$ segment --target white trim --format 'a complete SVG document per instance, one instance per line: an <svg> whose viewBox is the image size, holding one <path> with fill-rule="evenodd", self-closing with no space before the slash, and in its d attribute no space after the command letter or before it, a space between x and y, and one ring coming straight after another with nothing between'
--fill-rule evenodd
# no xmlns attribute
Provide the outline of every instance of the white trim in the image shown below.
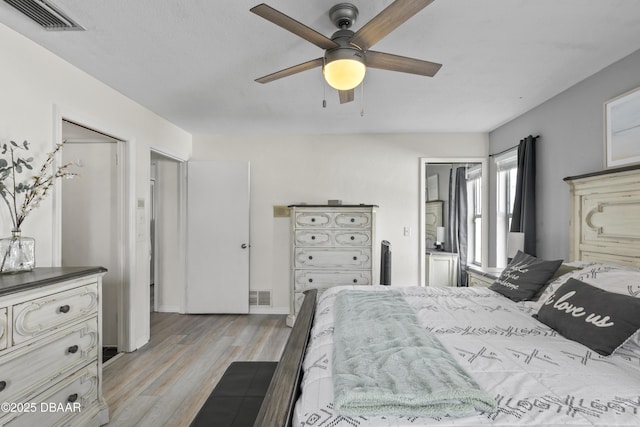
<svg viewBox="0 0 640 427"><path fill-rule="evenodd" d="M496 166L498 172L506 170L517 167L517 147L516 147L499 155L493 157L495 162Z"/></svg>
<svg viewBox="0 0 640 427"><path fill-rule="evenodd" d="M118 131L112 132L104 129L113 129L114 126L91 117L87 117L84 113L65 107L53 104L53 148L57 144L62 142L62 121L66 120L111 136L115 139L122 141L118 145L118 160L121 164L119 182L121 193L121 201L120 215L118 219L123 250L121 254L121 261L123 282L118 299L118 351L130 352L140 347L133 343L135 335L131 303L134 292L132 284L135 283L135 217L135 138L118 135ZM61 266L62 222L62 208L60 200L61 184L59 180L54 184L52 230L52 266ZM60 157L56 160L60 165Z"/></svg>
<svg viewBox="0 0 640 427"><path fill-rule="evenodd" d="M158 306L157 311L164 311L181 313L185 313L187 273L186 268L187 226L187 202L186 197L187 193L187 189L186 185L188 160L157 147L151 146L149 151L150 157L152 153L162 156L175 161L178 163L178 193L177 197L179 205L178 216L178 253L185 255L177 261L181 263L180 268L183 286L183 296L179 306ZM149 178L151 179L151 169ZM155 300L157 305L157 297Z"/></svg>
<svg viewBox="0 0 640 427"><path fill-rule="evenodd" d="M155 146L150 146L150 153L153 152L159 155L169 158L178 162L185 162L189 160L185 158L184 158L177 154L173 153L170 152L163 148L159 148Z"/></svg>
<svg viewBox="0 0 640 427"><path fill-rule="evenodd" d="M180 234L180 238L178 242L179 248L179 253L183 254L183 256L180 260L182 267L183 297L181 303L180 313L186 313L187 287L187 282L188 278L187 271L187 236L188 232L187 225L187 192L188 162L186 161L180 162L178 171L179 177L179 181L178 196L180 205L178 223Z"/></svg>
<svg viewBox="0 0 640 427"><path fill-rule="evenodd" d="M157 307L157 311L160 312L176 313L180 313L180 308L179 306L169 305L160 305Z"/></svg>
<svg viewBox="0 0 640 427"><path fill-rule="evenodd" d="M290 314L289 307L258 307L250 306L249 310L249 314L267 314L286 315Z"/></svg>

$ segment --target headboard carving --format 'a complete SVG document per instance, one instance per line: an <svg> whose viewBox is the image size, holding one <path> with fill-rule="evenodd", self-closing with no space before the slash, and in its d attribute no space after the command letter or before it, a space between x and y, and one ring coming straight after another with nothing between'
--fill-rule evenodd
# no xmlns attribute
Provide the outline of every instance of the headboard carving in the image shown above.
<svg viewBox="0 0 640 427"><path fill-rule="evenodd" d="M570 259L613 263L640 267L640 167L602 171L598 173L566 178L565 181L570 185L571 197Z"/></svg>

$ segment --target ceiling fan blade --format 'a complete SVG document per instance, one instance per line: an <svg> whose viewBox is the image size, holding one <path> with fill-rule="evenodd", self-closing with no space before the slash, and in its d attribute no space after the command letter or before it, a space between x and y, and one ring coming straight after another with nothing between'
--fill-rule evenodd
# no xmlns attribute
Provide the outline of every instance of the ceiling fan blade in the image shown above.
<svg viewBox="0 0 640 427"><path fill-rule="evenodd" d="M338 47L338 44L325 36L275 9L263 3L251 8L250 11L279 26L291 32L325 50Z"/></svg>
<svg viewBox="0 0 640 427"><path fill-rule="evenodd" d="M437 73L442 66L442 64L401 56L385 53L373 51L366 51L366 66L368 67L408 73L432 77Z"/></svg>
<svg viewBox="0 0 640 427"><path fill-rule="evenodd" d="M353 44L366 51L377 42L386 36L403 23L433 2L433 0L396 0L385 9L359 29L351 39L349 43Z"/></svg>
<svg viewBox="0 0 640 427"><path fill-rule="evenodd" d="M308 70L317 67L322 66L323 62L323 58L319 58L309 61L287 68L256 79L255 81L261 83L268 83L275 80L285 77Z"/></svg>
<svg viewBox="0 0 640 427"><path fill-rule="evenodd" d="M339 96L340 104L351 102L354 100L354 89L349 89L351 90L343 90L339 91Z"/></svg>

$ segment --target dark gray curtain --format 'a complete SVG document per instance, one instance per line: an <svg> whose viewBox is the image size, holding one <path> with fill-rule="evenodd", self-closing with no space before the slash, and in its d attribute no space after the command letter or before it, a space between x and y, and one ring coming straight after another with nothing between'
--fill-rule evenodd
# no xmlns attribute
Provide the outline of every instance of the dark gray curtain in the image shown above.
<svg viewBox="0 0 640 427"><path fill-rule="evenodd" d="M524 232L524 252L534 256L536 255L536 193L535 189L536 171L536 163L535 144L536 138L530 135L519 142L517 159L518 165L516 187L516 191L513 210L513 215L510 230L511 232Z"/></svg>
<svg viewBox="0 0 640 427"><path fill-rule="evenodd" d="M458 269L458 286L468 286L467 273L466 274L467 258L467 194L466 171L466 167L459 167L456 169L451 169L449 180L449 205L447 235L445 243L445 249L447 252L458 253L459 258Z"/></svg>

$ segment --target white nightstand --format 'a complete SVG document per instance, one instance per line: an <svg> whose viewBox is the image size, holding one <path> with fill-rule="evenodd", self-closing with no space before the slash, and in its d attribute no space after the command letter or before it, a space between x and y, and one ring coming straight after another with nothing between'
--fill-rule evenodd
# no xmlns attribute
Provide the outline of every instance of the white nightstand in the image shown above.
<svg viewBox="0 0 640 427"><path fill-rule="evenodd" d="M487 287L494 283L495 280L499 277L503 270L503 268L484 268L473 266L467 266L468 280L468 287Z"/></svg>
<svg viewBox="0 0 640 427"><path fill-rule="evenodd" d="M426 279L426 286L457 286L458 270L458 254L433 250L428 250L425 255Z"/></svg>

